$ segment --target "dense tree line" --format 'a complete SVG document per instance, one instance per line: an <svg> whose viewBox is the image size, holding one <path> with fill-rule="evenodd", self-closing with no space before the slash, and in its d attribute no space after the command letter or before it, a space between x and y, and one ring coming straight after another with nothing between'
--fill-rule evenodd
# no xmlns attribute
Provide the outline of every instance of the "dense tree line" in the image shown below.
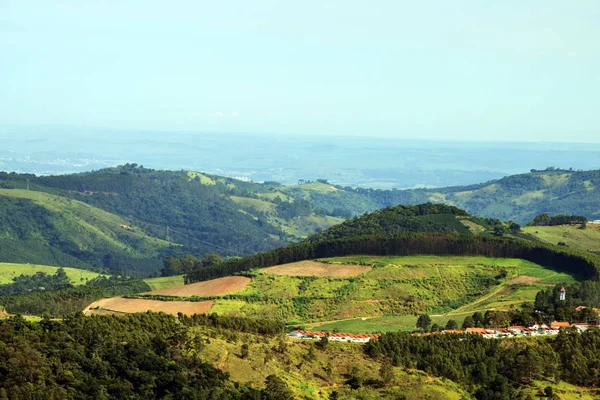
<svg viewBox="0 0 600 400"><path fill-rule="evenodd" d="M149 286L142 280L136 280L116 277L106 278L101 276L88 282L84 285L72 287L71 285L63 289L51 291L44 291L28 292L0 297L0 305L4 307L8 313L16 314L41 315L47 314L53 317L60 317L80 311L93 302L102 298L109 297L128 295L150 290Z"/></svg>
<svg viewBox="0 0 600 400"><path fill-rule="evenodd" d="M393 234L409 232L455 232L467 234L469 230L455 217L460 216L469 216L466 212L455 207L439 204L426 203L424 204L389 207L351 219L324 231L310 236L307 241L313 242L336 239L351 236L362 236L376 234Z"/></svg>
<svg viewBox="0 0 600 400"><path fill-rule="evenodd" d="M214 313L210 314L197 314L190 316L179 313L178 320L186 326L206 326L216 328L220 328L234 331L259 334L272 336L280 334L284 332L285 326L284 322L272 319L268 320L264 319L249 318L228 316L220 316Z"/></svg>
<svg viewBox="0 0 600 400"><path fill-rule="evenodd" d="M275 376L267 377L266 389L262 390L229 381L229 376L188 352L196 346L188 332L188 328L170 315L147 313L122 317L106 316L84 317L78 313L59 322L45 318L39 323L28 322L20 317L0 320L0 398L21 399L81 399L86 398L103 399L226 399L275 400L288 399L290 391L282 380Z"/></svg>
<svg viewBox="0 0 600 400"><path fill-rule="evenodd" d="M42 272L38 272L35 274L30 276L22 275L13 278L13 283L11 284L0 285L0 296L14 295L21 293L27 293L43 291L53 291L72 287L69 279L63 268L59 268L53 276Z"/></svg>
<svg viewBox="0 0 600 400"><path fill-rule="evenodd" d="M412 336L406 333L384 333L379 340L369 342L365 347L365 352L372 357L379 358L385 357L391 360L394 365L423 370L429 374L450 379L473 393L478 400L515 398L518 388L535 380L564 381L577 385L597 388L600 384L600 377L597 372L598 360L600 356L600 330L591 329L581 334L571 330L561 331L557 337L542 341L516 341L507 342L485 339L478 335L452 335Z"/></svg>
<svg viewBox="0 0 600 400"><path fill-rule="evenodd" d="M564 286L558 285L554 287L538 292L534 303L535 309L544 313L548 319L573 322L595 322L597 319L597 314L592 308L600 308L600 282L594 281L583 281ZM565 290L565 300L560 300L560 292L563 286ZM584 306L586 309L577 310L575 309L580 306Z"/></svg>
<svg viewBox="0 0 600 400"><path fill-rule="evenodd" d="M583 224L587 223L588 219L584 216L573 215L559 214L551 217L548 213L541 213L534 218L528 225L531 226L550 226L570 224Z"/></svg>
<svg viewBox="0 0 600 400"><path fill-rule="evenodd" d="M191 255L187 255L183 257L175 257L171 256L166 258L163 263L164 267L161 271L161 276L170 276L186 274L197 268L210 267L220 262L222 257L217 253L212 253L208 254L204 254L203 260Z"/></svg>
<svg viewBox="0 0 600 400"><path fill-rule="evenodd" d="M519 239L504 237L446 234L409 233L407 234L359 237L354 237L311 243L307 241L241 259L226 261L207 268L198 268L185 276L186 284L240 273L254 269L304 260L360 254L371 255L395 255L404 256L421 254L440 255L476 255L505 258L522 258L558 270L575 273L584 278L598 279L600 275L600 259L595 255L573 249Z"/></svg>

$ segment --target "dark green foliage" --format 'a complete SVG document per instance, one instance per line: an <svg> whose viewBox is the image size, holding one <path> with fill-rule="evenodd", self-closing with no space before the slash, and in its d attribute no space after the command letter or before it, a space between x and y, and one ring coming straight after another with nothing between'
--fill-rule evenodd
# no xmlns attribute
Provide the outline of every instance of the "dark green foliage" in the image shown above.
<svg viewBox="0 0 600 400"><path fill-rule="evenodd" d="M256 268L261 268L304 260L360 254L369 255L398 255L405 256L421 254L438 255L478 255L490 257L519 258L558 270L577 274L583 278L597 279L600 275L600 258L592 254L574 249L555 246L539 242L532 242L516 238L467 235L410 233L411 234L361 237L355 237L312 243L307 241L245 258L223 262L211 267L197 269L185 276L186 283L201 281L246 272Z"/></svg>
<svg viewBox="0 0 600 400"><path fill-rule="evenodd" d="M533 226L550 226L570 224L586 224L588 220L586 216L571 215L559 214L555 216L551 216L547 213L543 213L536 216L528 225Z"/></svg>
<svg viewBox="0 0 600 400"><path fill-rule="evenodd" d="M468 216L466 212L455 207L438 204L427 203L413 206L400 206L390 207L367 214L359 218L357 217L330 228L323 232L308 237L309 242L316 242L337 239L352 236L359 236L389 234L393 234L409 232L448 232L469 233L468 229L457 220L456 216Z"/></svg>
<svg viewBox="0 0 600 400"><path fill-rule="evenodd" d="M446 325L445 328L447 330L456 330L458 329L458 325L456 321L456 320L451 319L449 320L448 320Z"/></svg>
<svg viewBox="0 0 600 400"><path fill-rule="evenodd" d="M47 314L53 317L60 317L80 311L93 302L102 298L132 294L150 290L149 286L142 280L123 279L116 277L107 278L99 277L89 281L85 285L74 287L67 287L63 289L54 291L43 291L23 293L0 297L0 303L9 313L18 314L40 315Z"/></svg>
<svg viewBox="0 0 600 400"><path fill-rule="evenodd" d="M283 333L286 325L281 321L273 320L245 318L243 317L221 316L214 314L196 314L192 316L187 316L180 313L178 316L179 321L186 326L190 327L195 326L205 326L230 330L241 332L253 333L262 335L273 336Z"/></svg>
<svg viewBox="0 0 600 400"><path fill-rule="evenodd" d="M329 340L327 336L322 336L319 341L318 340L315 344L315 346L323 350L328 346Z"/></svg>
<svg viewBox="0 0 600 400"><path fill-rule="evenodd" d="M21 275L12 279L14 283L5 285L0 285L0 296L14 295L21 293L41 292L46 291L53 291L67 288L72 286L68 277L64 269L59 268L54 275L48 275L42 272L39 272L34 275L30 276Z"/></svg>
<svg viewBox="0 0 600 400"><path fill-rule="evenodd" d="M544 313L548 319L581 322L596 321L597 317L596 312L591 308L600 308L600 282L594 281L586 281L564 286L566 293L565 300L561 302L560 297L561 284L552 288L538 292L534 305L535 309ZM585 309L578 311L574 309L579 306L585 306Z"/></svg>
<svg viewBox="0 0 600 400"><path fill-rule="evenodd" d="M282 379L275 375L268 375L265 381L266 387L264 392L266 399L273 400L291 400L294 398L293 394L286 384Z"/></svg>
<svg viewBox="0 0 600 400"><path fill-rule="evenodd" d="M365 352L372 357L384 357L393 360L394 365L422 370L432 375L450 379L473 393L477 399L489 399L512 398L517 387L535 380L551 380L562 379L572 384L590 387L598 387L600 379L597 373L597 361L600 356L600 330L592 329L581 334L573 332L561 332L557 337L529 344L486 339L474 334L414 336L404 333L386 333L377 341L371 341L365 347Z"/></svg>
<svg viewBox="0 0 600 400"><path fill-rule="evenodd" d="M163 399L255 399L268 398L258 390L229 382L228 375L193 356L187 356L184 350L187 345L187 329L172 317L164 314L145 313L119 317L110 316L94 317L84 317L79 314L66 318L63 323L45 319L38 323L30 323L18 317L0 321L0 395L13 399L85 399Z"/></svg>
<svg viewBox="0 0 600 400"><path fill-rule="evenodd" d="M428 314L423 314L418 317L416 324L416 327L426 332L430 330L431 324L431 319ZM439 331L439 326L438 329Z"/></svg>
<svg viewBox="0 0 600 400"><path fill-rule="evenodd" d="M246 358L249 356L249 348L248 344L244 343L241 347L241 358L245 359Z"/></svg>

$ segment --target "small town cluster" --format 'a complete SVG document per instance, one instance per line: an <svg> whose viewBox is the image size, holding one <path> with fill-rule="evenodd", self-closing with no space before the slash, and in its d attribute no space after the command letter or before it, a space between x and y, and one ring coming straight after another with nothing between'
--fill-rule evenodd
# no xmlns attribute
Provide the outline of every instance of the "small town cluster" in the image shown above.
<svg viewBox="0 0 600 400"><path fill-rule="evenodd" d="M325 332L315 332L304 330L295 330L290 333L291 338L314 340L319 340L323 337L327 337L329 341L351 342L356 343L366 343L373 339L377 339L381 336L378 334L357 334L347 333Z"/></svg>
<svg viewBox="0 0 600 400"><path fill-rule="evenodd" d="M433 334L478 334L485 338L502 338L532 336L554 335L558 335L561 328L566 329L575 328L578 332L583 332L591 328L600 328L600 326L581 323L574 323L555 321L548 325L544 323L540 324L534 324L528 327L522 326L511 326L504 328L467 328L464 330L446 330L430 333L424 333L425 336ZM378 334L360 334L329 332L315 332L304 330L295 330L290 333L290 337L298 339L313 340L319 340L323 337L327 337L329 341L333 341L359 343L366 343L373 339L377 339L381 336Z"/></svg>

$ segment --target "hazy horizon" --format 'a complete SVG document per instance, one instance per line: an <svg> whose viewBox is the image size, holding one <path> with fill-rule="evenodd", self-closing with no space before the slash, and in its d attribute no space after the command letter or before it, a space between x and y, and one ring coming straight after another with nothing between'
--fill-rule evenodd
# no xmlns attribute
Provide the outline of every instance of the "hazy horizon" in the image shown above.
<svg viewBox="0 0 600 400"><path fill-rule="evenodd" d="M0 49L6 62L0 64L0 125L52 125L98 127L105 129L253 133L277 135L338 135L457 141L532 141L600 143L599 77L600 51L600 2L583 0L574 7L571 2L555 0L484 2L469 0L457 4L432 0L421 2L383 1L373 5L335 1L307 1L300 5L269 0L207 3L182 0L170 2L132 0L127 2L8 0L0 1Z"/></svg>

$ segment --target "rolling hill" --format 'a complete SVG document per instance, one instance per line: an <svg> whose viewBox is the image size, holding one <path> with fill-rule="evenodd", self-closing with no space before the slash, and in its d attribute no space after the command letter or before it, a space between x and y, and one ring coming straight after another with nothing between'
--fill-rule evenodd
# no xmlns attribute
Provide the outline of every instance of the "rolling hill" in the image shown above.
<svg viewBox="0 0 600 400"><path fill-rule="evenodd" d="M131 164L84 173L58 176L39 176L0 172L0 198L5 212L0 214L0 261L23 262L102 269L115 272L129 270L148 275L158 271L164 258L171 255L219 253L223 256L244 256L298 242L309 236L313 240L323 231L348 219L348 223L326 233L332 238L348 227L360 229L363 234L369 234L369 221L362 227L352 225L353 217L367 212L385 215L389 232L428 232L485 233L502 224L498 219L526 222L541 212L577 214L593 219L600 215L600 171L571 171L552 169L514 176L471 186L434 189L398 190L376 190L335 186L323 180L286 186L273 182L255 183L190 171L158 171ZM399 224L384 211L374 211L399 204L416 204L426 202L456 206L482 218L454 215L449 211L432 215L413 215ZM553 237L533 234L527 228L521 237L556 244Z"/></svg>

